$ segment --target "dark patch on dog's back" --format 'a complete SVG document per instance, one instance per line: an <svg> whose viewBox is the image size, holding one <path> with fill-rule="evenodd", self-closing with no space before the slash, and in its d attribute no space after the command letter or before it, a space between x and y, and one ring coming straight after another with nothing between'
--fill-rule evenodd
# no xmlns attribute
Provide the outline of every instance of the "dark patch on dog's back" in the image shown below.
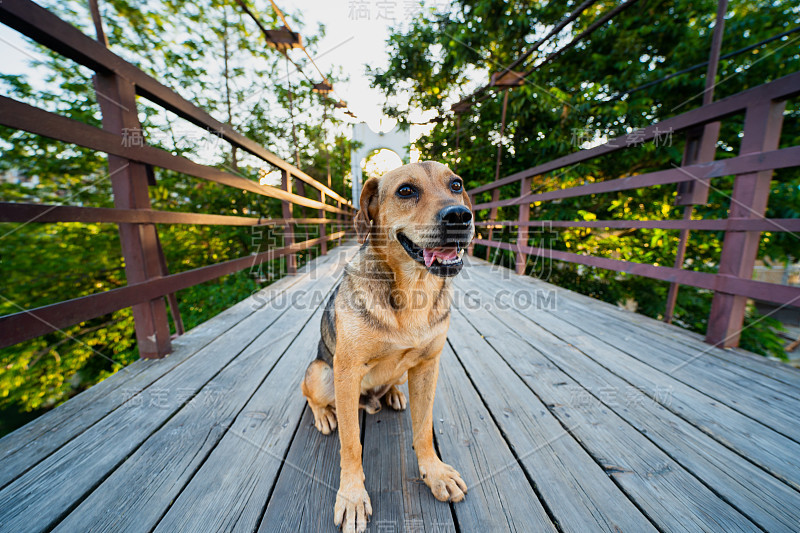
<svg viewBox="0 0 800 533"><path fill-rule="evenodd" d="M339 291L341 284L338 284L334 289L326 305L320 324L320 330L321 336L318 347L317 359L322 360L332 366L333 362L333 356L335 352L336 342L336 321L335 300Z"/></svg>

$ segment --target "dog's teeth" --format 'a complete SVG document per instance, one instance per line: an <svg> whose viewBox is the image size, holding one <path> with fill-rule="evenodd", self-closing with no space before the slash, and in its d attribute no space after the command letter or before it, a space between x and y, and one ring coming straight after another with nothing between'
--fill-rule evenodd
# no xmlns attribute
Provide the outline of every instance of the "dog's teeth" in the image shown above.
<svg viewBox="0 0 800 533"><path fill-rule="evenodd" d="M463 248L459 250L457 255L460 260L463 256L465 252L465 248L464 250Z"/></svg>

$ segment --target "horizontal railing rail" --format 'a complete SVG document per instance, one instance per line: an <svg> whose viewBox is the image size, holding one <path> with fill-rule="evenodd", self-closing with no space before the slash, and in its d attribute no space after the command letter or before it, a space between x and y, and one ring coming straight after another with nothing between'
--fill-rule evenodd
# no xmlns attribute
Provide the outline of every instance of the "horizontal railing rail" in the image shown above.
<svg viewBox="0 0 800 533"><path fill-rule="evenodd" d="M800 167L800 145L778 149L786 100L800 95L800 73L795 73L641 129L635 137L639 145L667 132L673 133L686 132L687 140L701 130L700 143L703 135L718 134L718 121L743 113L745 117L739 156L690 164L694 159L685 153L683 163L673 168L542 192L532 190L535 178L629 148L627 137L618 137L596 147L585 149L527 169L468 191L476 211L489 210L487 220L476 221L476 227L488 229L488 238L478 237L473 244L515 252L517 272L524 273L528 255L541 257L706 289L714 292L706 339L710 343L723 346L737 346L743 322L746 299L751 298L786 306L800 306L800 287L789 286L753 281L752 276L761 232L800 232L800 219L767 219L765 215L773 170ZM653 229L692 231L723 231L725 235L718 273L683 270L682 254L673 267L661 266L538 247L529 245L530 227L553 228L598 228ZM728 219L694 220L684 215L684 220L530 220L530 208L535 203L589 197L597 195L671 184L708 187L713 180L732 175L736 177ZM516 244L492 240L492 230L509 226L518 228ZM519 207L517 220L497 220L499 209L504 207ZM501 187L519 183L519 195L500 199ZM477 202L478 195L492 193L491 201ZM695 205L705 203L704 199L684 202L679 205ZM665 316L671 317L672 298ZM706 143L713 147L716 143L715 137ZM707 128L714 122L717 128Z"/></svg>
<svg viewBox="0 0 800 533"><path fill-rule="evenodd" d="M500 228L507 226L586 228L637 229L694 230L723 231L773 231L800 232L800 219L760 219L728 218L726 219L684 220L600 220L584 221L540 220L523 222L511 221L479 221L474 224L479 227L491 227Z"/></svg>
<svg viewBox="0 0 800 533"><path fill-rule="evenodd" d="M0 347L8 346L49 333L54 330L99 317L123 308L130 307L245 269L255 266L267 261L305 250L326 240L339 239L346 233L342 231L324 237L308 240L257 254L158 278L147 281L46 306L5 316L0 319Z"/></svg>
<svg viewBox="0 0 800 533"><path fill-rule="evenodd" d="M713 162L674 168L563 189L541 193L527 194L523 197L494 201L475 205L473 209L483 209L509 206L579 197L612 192L618 192L654 186L708 180L734 174L739 174L794 167L800 159L800 147L792 147L779 150L739 156Z"/></svg>
<svg viewBox="0 0 800 533"><path fill-rule="evenodd" d="M116 55L99 42L89 37L73 26L30 0L4 0L0 5L0 22L16 30L24 35L70 59L95 71L119 76L133 84L137 93L165 109L261 159L279 169L285 171L343 204L350 204L347 199L299 169L235 130L229 125L216 120L207 112L184 98L143 71Z"/></svg>
<svg viewBox="0 0 800 533"><path fill-rule="evenodd" d="M178 224L238 226L270 226L292 224L316 224L339 223L334 220L325 218L267 218L226 215L216 215L187 212L164 211L145 209L98 208L77 206L0 202L0 222L19 222L23 223L38 222L122 223Z"/></svg>
<svg viewBox="0 0 800 533"><path fill-rule="evenodd" d="M0 125L107 154L115 208L0 202L0 223L109 223L118 224L127 280L126 286L0 317L0 349L129 307L133 309L138 348L143 357L162 357L171 351L171 338L166 306L168 301L177 335L183 332L176 292L285 256L289 274L296 272L296 253L318 246L324 255L329 241L342 239L354 209L347 198L207 113L68 23L30 0L4 0L0 5L0 21L46 47L95 71L95 88L103 119L103 129L0 95ZM141 131L136 110L136 94L143 97L281 171L281 187L266 185L146 144L144 137L134 143L126 142L125 131ZM170 275L155 226L167 224L239 226L282 226L285 230L285 246ZM269 218L155 210L150 207L148 167L174 171L188 176L282 201L282 218ZM318 226L320 237L294 243L292 228L298 223ZM317 199L292 192L293 179L316 189ZM318 217L293 217L292 205L317 210ZM327 232L327 225L338 226L340 231Z"/></svg>
<svg viewBox="0 0 800 533"><path fill-rule="evenodd" d="M294 204L314 208L323 209L329 212L347 214L349 211L282 190L276 187L260 184L243 177L209 166L196 163L184 157L175 155L159 148L148 146L126 146L123 136L115 134L70 118L64 117L0 95L0 125L32 133L95 150L122 157L130 161L134 161L178 172L231 187L278 199L289 201Z"/></svg>
<svg viewBox="0 0 800 533"><path fill-rule="evenodd" d="M800 71L742 92L641 129L637 133L637 144L646 143L667 132L678 132L702 125L740 113L758 101L781 101L800 94ZM620 136L593 148L578 151L543 164L538 165L468 191L470 195L492 190L502 186L518 182L523 179L536 176L629 148L627 137Z"/></svg>

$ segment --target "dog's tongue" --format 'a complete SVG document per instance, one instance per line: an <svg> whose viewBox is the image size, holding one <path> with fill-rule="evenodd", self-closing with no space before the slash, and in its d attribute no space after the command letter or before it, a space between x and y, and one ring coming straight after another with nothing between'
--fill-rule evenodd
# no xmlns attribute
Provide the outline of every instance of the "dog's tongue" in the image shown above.
<svg viewBox="0 0 800 533"><path fill-rule="evenodd" d="M436 258L438 258L443 261L455 259L457 256L457 252L456 247L451 247L425 248L423 250L424 261L427 267L431 266Z"/></svg>

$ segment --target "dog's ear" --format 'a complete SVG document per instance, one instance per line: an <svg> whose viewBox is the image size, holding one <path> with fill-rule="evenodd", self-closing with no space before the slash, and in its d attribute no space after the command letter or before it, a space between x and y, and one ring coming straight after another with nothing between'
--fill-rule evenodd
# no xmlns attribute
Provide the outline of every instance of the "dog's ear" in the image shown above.
<svg viewBox="0 0 800 533"><path fill-rule="evenodd" d="M361 245L366 241L371 229L372 221L377 218L378 206L378 178L370 178L364 184L361 192L360 201L360 208L355 217L354 222L358 241Z"/></svg>

